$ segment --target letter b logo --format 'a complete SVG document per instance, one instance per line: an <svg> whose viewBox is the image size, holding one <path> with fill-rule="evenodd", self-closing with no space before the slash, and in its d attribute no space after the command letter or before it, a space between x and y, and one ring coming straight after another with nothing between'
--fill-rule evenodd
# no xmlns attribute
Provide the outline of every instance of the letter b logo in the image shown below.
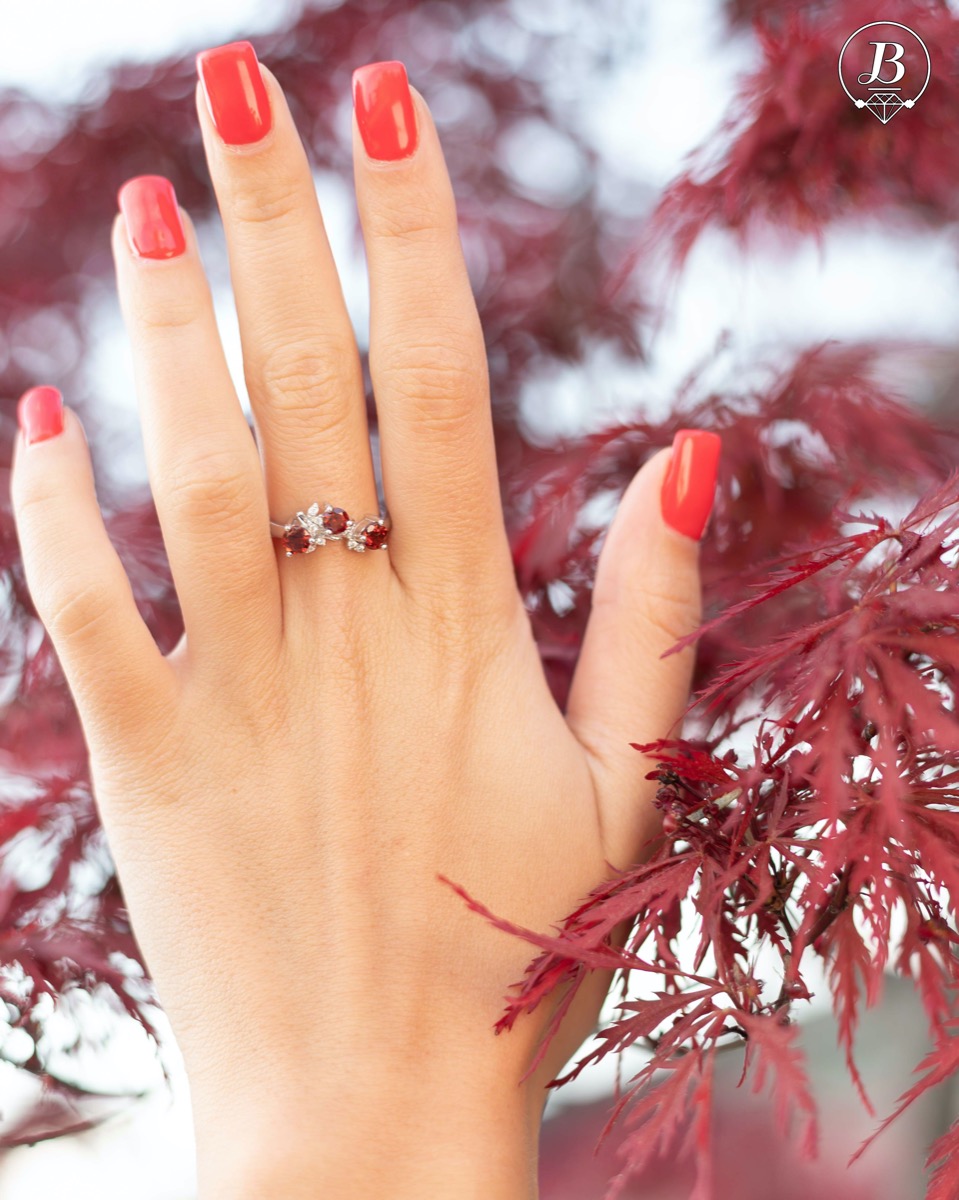
<svg viewBox="0 0 959 1200"><path fill-rule="evenodd" d="M904 108L912 108L924 90L930 77L930 61L928 52L920 37L907 27L895 22L873 22L855 31L846 41L839 55L839 76L842 87L858 109L866 108L884 124Z"/></svg>

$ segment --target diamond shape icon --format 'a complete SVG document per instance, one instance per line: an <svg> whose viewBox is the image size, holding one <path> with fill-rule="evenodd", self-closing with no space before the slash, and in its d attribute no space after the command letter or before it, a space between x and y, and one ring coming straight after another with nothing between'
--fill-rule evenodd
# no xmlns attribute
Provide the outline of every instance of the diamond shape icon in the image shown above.
<svg viewBox="0 0 959 1200"><path fill-rule="evenodd" d="M905 105L896 93L878 91L872 94L863 106L869 109L884 125Z"/></svg>

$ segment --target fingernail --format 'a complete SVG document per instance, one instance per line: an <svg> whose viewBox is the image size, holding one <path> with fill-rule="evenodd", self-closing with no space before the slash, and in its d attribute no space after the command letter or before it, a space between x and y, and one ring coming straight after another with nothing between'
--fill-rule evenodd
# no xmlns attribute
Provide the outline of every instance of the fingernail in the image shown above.
<svg viewBox="0 0 959 1200"><path fill-rule="evenodd" d="M672 457L662 486L661 505L663 518L670 526L696 541L701 538L713 506L721 444L720 435L709 431L695 430L679 430L675 436L672 447Z"/></svg>
<svg viewBox="0 0 959 1200"><path fill-rule="evenodd" d="M352 75L353 97L358 126L368 155L373 159L391 161L411 156L417 147L417 134L414 109L405 67L401 61L384 61L366 65L354 70Z"/></svg>
<svg viewBox="0 0 959 1200"><path fill-rule="evenodd" d="M272 115L268 96L253 45L247 41L237 41L197 53L196 65L213 124L223 141L231 145L251 144L260 140L272 129Z"/></svg>
<svg viewBox="0 0 959 1200"><path fill-rule="evenodd" d="M37 386L26 391L19 400L17 410L18 422L28 445L54 437L63 432L63 405L62 396L58 389L51 386Z"/></svg>
<svg viewBox="0 0 959 1200"><path fill-rule="evenodd" d="M117 194L117 199L132 250L137 256L152 259L166 259L181 255L185 249L186 242L173 185L163 176L144 175L132 178L122 185Z"/></svg>

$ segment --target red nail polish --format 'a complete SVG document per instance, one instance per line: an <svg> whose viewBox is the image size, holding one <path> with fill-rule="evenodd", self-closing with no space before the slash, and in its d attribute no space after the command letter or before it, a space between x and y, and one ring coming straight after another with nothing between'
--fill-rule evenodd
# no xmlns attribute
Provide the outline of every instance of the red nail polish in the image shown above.
<svg viewBox="0 0 959 1200"><path fill-rule="evenodd" d="M713 432L698 430L680 430L674 437L671 460L663 484L661 496L662 515L670 526L689 537L697 540L701 537L713 506L721 443L719 435Z"/></svg>
<svg viewBox="0 0 959 1200"><path fill-rule="evenodd" d="M417 133L414 110L405 67L401 61L385 61L369 64L354 70L352 76L354 105L359 129L368 155L377 160L398 160L412 155L417 145Z"/></svg>
<svg viewBox="0 0 959 1200"><path fill-rule="evenodd" d="M186 242L173 185L163 176L144 175L132 178L122 185L117 194L118 205L123 215L129 241L134 253L141 257L153 259L165 259L181 255L185 249Z"/></svg>
<svg viewBox="0 0 959 1200"><path fill-rule="evenodd" d="M196 65L213 123L222 140L231 146L254 143L262 139L272 127L272 115L268 96L253 46L247 41L237 41L201 52L196 57Z"/></svg>
<svg viewBox="0 0 959 1200"><path fill-rule="evenodd" d="M63 432L63 405L62 396L58 389L51 386L36 386L23 393L18 403L17 413L19 426L23 431L28 445L54 437Z"/></svg>

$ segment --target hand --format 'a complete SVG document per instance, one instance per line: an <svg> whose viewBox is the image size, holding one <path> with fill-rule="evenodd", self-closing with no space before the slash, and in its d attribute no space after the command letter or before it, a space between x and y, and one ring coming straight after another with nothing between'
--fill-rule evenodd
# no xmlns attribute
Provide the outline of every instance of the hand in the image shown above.
<svg viewBox="0 0 959 1200"><path fill-rule="evenodd" d="M199 55L198 116L227 241L257 442L252 438L228 373L192 224L166 180L151 175L126 182L111 234L120 300L132 347L149 476L185 624L184 638L165 658L144 623L100 516L83 428L51 387L24 395L11 489L28 584L74 695L88 745L93 788L141 948L183 1053L193 1096L201 1196L524 1196L535 1195L536 1139L548 1082L594 1027L610 978L591 975L540 1069L519 1086L559 995L498 1039L491 1029L534 950L469 911L440 873L510 920L549 933L615 867L635 862L656 825L647 762L628 744L669 735L687 702L692 652L659 656L699 622L698 543L712 499L719 438L691 433L650 459L627 490L602 552L588 629L565 716L552 699L515 581L499 498L483 337L458 237L454 198L430 112L398 63L371 64L354 73L354 176L372 287L370 367L378 409L384 490L393 524L387 549L356 553L337 541L289 558L267 524L326 499L357 517L378 511L359 357L303 148L277 81L242 41Z"/></svg>

